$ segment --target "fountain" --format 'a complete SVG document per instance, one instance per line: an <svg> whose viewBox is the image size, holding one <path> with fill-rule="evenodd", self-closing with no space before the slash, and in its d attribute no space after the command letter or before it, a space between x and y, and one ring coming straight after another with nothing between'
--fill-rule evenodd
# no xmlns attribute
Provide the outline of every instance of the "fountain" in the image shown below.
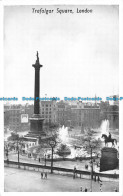
<svg viewBox="0 0 123 196"><path fill-rule="evenodd" d="M65 129L64 125L60 128L59 129L58 134L58 138L62 144L65 144L69 142L69 137L68 130L67 126Z"/></svg>
<svg viewBox="0 0 123 196"><path fill-rule="evenodd" d="M88 151L86 150L82 147L82 144L79 148L75 148L76 144L76 139L75 141L73 137L74 144L70 141L73 139L69 137L69 135L68 128L63 126L60 128L59 128L58 132L58 136L57 141L58 139L58 144L56 148L56 154L63 157L64 158L66 158L70 160L75 160L76 158L81 159L85 159L90 157L90 153L86 152Z"/></svg>
<svg viewBox="0 0 123 196"><path fill-rule="evenodd" d="M66 129L63 125L63 127L59 128L58 137L58 142L59 144L56 151L56 154L60 155L58 156L66 157L71 154L71 150L69 146L68 147L69 139L68 129L66 126Z"/></svg>
<svg viewBox="0 0 123 196"><path fill-rule="evenodd" d="M109 120L105 120L107 119L103 120L100 128L101 134L106 134L106 136L109 132Z"/></svg>
<svg viewBox="0 0 123 196"><path fill-rule="evenodd" d="M66 157L66 156L71 154L71 151L69 147L65 144L61 144L59 148L57 149L57 153L59 156Z"/></svg>

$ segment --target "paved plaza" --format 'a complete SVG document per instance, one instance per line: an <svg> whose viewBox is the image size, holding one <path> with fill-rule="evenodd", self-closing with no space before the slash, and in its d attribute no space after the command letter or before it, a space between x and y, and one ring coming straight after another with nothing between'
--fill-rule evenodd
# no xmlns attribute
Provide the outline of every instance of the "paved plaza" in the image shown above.
<svg viewBox="0 0 123 196"><path fill-rule="evenodd" d="M86 170L85 168L85 164L91 165L89 164L90 160L82 160L84 161L79 162L81 161L56 161L56 162L54 161L53 165L57 167L62 167L71 169L75 168L73 167L76 166L76 168L82 170ZM40 163L37 158L36 160L33 158L28 158L27 156L23 155L23 157L20 153L19 158L20 162L24 162L29 163L43 165L45 164L45 160L41 160ZM18 161L18 154L16 153L10 153L9 156L9 160L12 161ZM51 161L46 161L46 165L49 166L51 165Z"/></svg>
<svg viewBox="0 0 123 196"><path fill-rule="evenodd" d="M40 172L36 171L31 171L20 169L5 167L4 171L5 177L4 186L5 192L80 192L80 188L82 185L83 189L84 189L86 186L89 192L90 188L91 182L90 180L77 178L75 179L71 176L55 174L52 174L48 173L48 178L46 179L41 179L41 175ZM114 190L117 186L117 190L118 188L119 183L117 181L113 181L105 182L103 180L102 185L102 191L105 192L114 192ZM98 182L94 182L93 180L92 185L92 191L94 192L98 192L100 191L100 187Z"/></svg>

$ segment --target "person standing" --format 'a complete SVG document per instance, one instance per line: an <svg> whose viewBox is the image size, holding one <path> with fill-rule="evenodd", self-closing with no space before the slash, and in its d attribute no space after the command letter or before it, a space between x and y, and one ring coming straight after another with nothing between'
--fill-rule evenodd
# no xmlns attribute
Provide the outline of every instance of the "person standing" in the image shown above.
<svg viewBox="0 0 123 196"><path fill-rule="evenodd" d="M76 167L74 165L73 177L73 179L75 179L76 171Z"/></svg>
<svg viewBox="0 0 123 196"><path fill-rule="evenodd" d="M97 179L98 181L99 182L97 183L102 182L98 174L98 179Z"/></svg>
<svg viewBox="0 0 123 196"><path fill-rule="evenodd" d="M109 131L109 140L111 140L111 133Z"/></svg>
<svg viewBox="0 0 123 196"><path fill-rule="evenodd" d="M41 172L41 179L43 179L43 172Z"/></svg>
<svg viewBox="0 0 123 196"><path fill-rule="evenodd" d="M47 179L47 172L45 172L45 179Z"/></svg>

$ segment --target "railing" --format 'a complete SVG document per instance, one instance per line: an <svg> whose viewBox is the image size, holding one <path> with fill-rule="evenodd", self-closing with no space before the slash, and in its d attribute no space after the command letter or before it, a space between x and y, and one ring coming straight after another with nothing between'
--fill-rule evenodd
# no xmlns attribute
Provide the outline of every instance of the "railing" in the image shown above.
<svg viewBox="0 0 123 196"><path fill-rule="evenodd" d="M16 165L20 168L21 166L24 167L25 170L27 166L29 170L29 166L30 167L34 169L35 168L36 170L36 167L39 171L40 168L43 169L51 170L51 166L40 165L36 164L26 163L22 162L10 161L4 160L4 164L8 166L15 165ZM94 175L106 178L110 178L117 179L119 178L119 174L109 174L101 173L93 172L93 176ZM66 173L73 174L74 172L74 170L72 169L57 167L53 167L53 171L63 172ZM91 177L90 176L90 171L76 170L75 172L77 176L79 173L81 179L82 175Z"/></svg>

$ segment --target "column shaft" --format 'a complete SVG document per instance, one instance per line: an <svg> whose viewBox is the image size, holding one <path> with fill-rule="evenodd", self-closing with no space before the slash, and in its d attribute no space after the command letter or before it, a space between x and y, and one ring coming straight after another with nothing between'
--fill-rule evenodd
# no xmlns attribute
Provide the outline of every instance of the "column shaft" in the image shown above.
<svg viewBox="0 0 123 196"><path fill-rule="evenodd" d="M38 99L40 95L39 96L40 88L40 82L39 84L40 78L40 68L35 68L35 86L34 99L35 97L34 104L34 114L40 114L40 110L39 112L40 106L39 107L40 102L39 99L36 100L37 97Z"/></svg>

